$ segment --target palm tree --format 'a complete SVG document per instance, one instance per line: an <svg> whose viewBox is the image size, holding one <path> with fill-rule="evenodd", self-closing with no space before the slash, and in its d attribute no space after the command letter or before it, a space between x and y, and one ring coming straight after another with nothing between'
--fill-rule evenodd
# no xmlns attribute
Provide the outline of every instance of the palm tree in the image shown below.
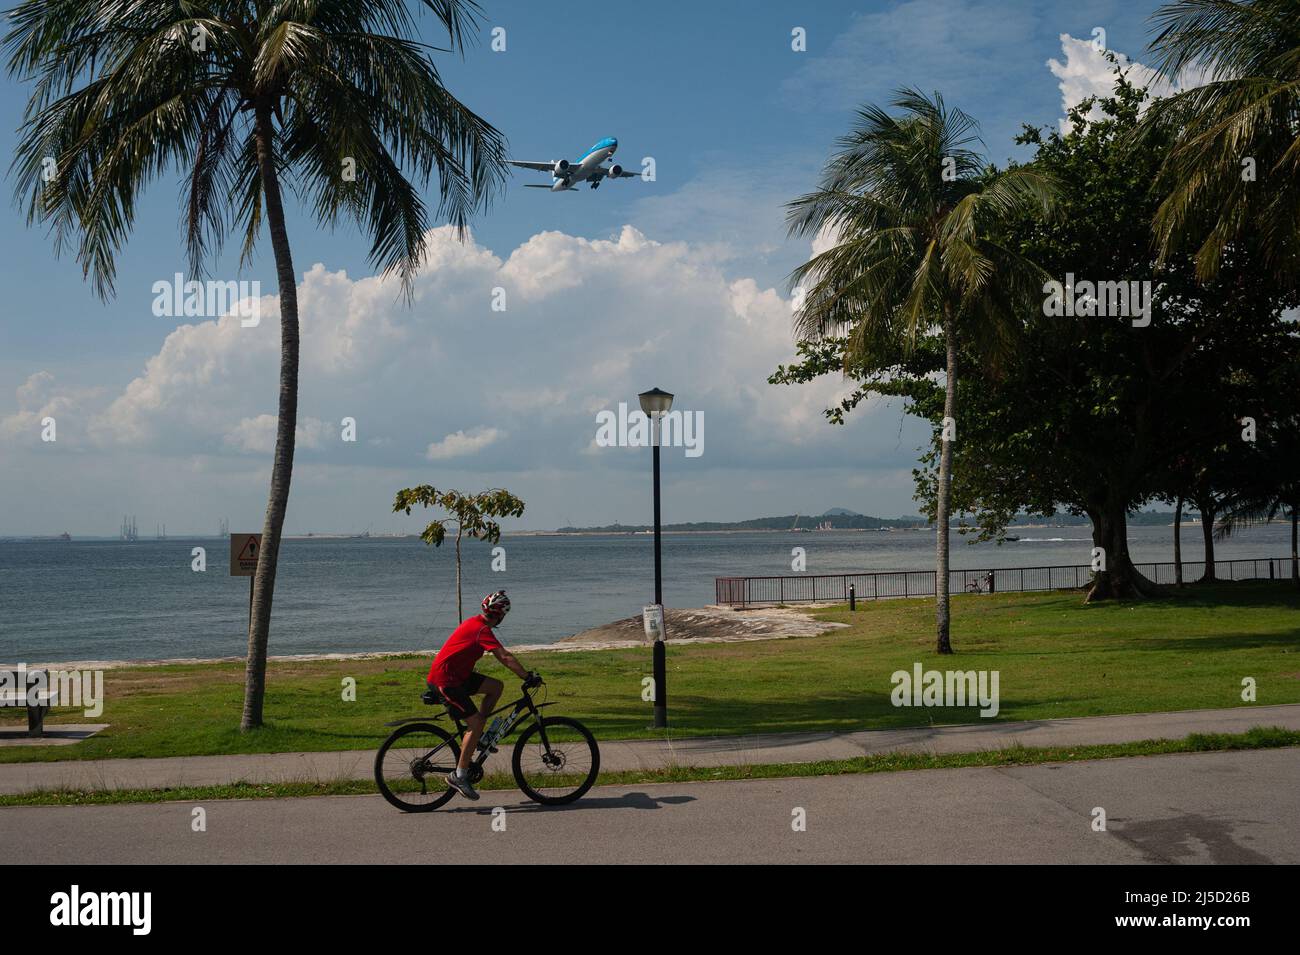
<svg viewBox="0 0 1300 955"><path fill-rule="evenodd" d="M871 104L858 110L853 130L841 139L824 168L819 189L788 204L790 234L834 239L834 244L792 272L791 284L804 292L794 330L805 342L845 335L845 368L871 366L873 356L914 347L920 338L939 333L946 356L944 419L954 425L959 340L990 351L1005 348L1014 335L1016 309L1040 295L1044 274L995 237L1010 218L1031 208L1050 213L1055 192L1051 181L1028 167L997 173L970 147L979 142L975 121L959 110L948 110L937 92L932 99L911 88L898 91L891 105L902 112L897 117ZM948 557L952 441L941 438L936 506L936 621L938 653L951 653Z"/></svg>
<svg viewBox="0 0 1300 955"><path fill-rule="evenodd" d="M1152 43L1157 70L1170 81L1190 70L1206 70L1208 81L1154 104L1147 124L1170 123L1176 136L1162 173L1162 183L1169 191L1153 222L1163 258L1185 244L1195 245L1197 272L1203 278L1213 278L1230 243L1248 233L1258 241L1275 276L1294 283L1300 240L1295 211L1300 205L1300 10L1294 0L1179 0L1162 7L1152 16L1160 31Z"/></svg>
<svg viewBox="0 0 1300 955"><path fill-rule="evenodd" d="M267 646L280 540L292 476L298 391L299 321L294 273L281 190L290 186L325 225L351 218L371 237L371 263L400 279L405 293L424 255L429 210L418 191L436 171L440 191L436 214L461 229L504 180L503 137L445 89L427 46L415 40L416 19L402 0L208 0L202 4L166 0L26 0L7 13L11 29L4 41L10 74L34 83L14 164L29 220L50 226L58 249L75 244L78 261L102 298L113 295L116 254L133 227L138 195L149 182L175 168L185 173L184 228L191 270L201 276L206 258L217 255L228 228L243 231L242 265L249 260L265 219L271 240L279 292L281 352L277 431L261 553L254 580L242 729L262 725ZM448 35L450 50L462 50L479 10L470 0L421 0Z"/></svg>
<svg viewBox="0 0 1300 955"><path fill-rule="evenodd" d="M1293 583L1300 589L1300 481L1292 479L1289 484L1254 495L1250 495L1237 499L1231 504L1214 528L1214 537L1221 540L1240 530L1254 526L1266 525L1280 517L1289 518L1291 527L1290 575Z"/></svg>

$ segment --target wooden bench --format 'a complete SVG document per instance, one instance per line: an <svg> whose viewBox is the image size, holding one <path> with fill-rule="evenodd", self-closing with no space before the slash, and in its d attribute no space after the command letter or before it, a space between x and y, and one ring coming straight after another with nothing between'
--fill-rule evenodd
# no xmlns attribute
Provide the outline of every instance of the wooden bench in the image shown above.
<svg viewBox="0 0 1300 955"><path fill-rule="evenodd" d="M28 737L42 737L44 716L52 706L57 703L57 688L50 686L47 671L31 670L21 671L9 670L0 673L0 683L4 688L0 690L0 706L9 707L25 707L27 711ZM41 681L37 674L45 674L44 688L35 687L31 684ZM18 686L20 678L25 675L27 686Z"/></svg>

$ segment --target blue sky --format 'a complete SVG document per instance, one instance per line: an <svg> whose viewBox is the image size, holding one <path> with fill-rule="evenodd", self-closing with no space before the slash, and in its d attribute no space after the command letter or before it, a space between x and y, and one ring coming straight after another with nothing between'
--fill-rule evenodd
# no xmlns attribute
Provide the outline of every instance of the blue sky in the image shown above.
<svg viewBox="0 0 1300 955"><path fill-rule="evenodd" d="M371 277L366 240L350 227L331 232L291 210L289 230L302 292L315 311L303 315L304 342L317 335L318 353L304 356L302 414L308 419L288 531L405 527L386 513L394 488L419 480L465 487L505 484L531 504L519 527L646 520L645 456L624 448L602 455L588 448L595 412L659 384L707 420L705 455L667 459L670 520L732 519L841 506L883 515L914 512L910 471L925 432L889 405L874 406L844 430L821 424L818 410L842 388L836 381L798 395L763 383L768 371L791 353L784 275L808 253L808 244L785 239L782 203L813 187L822 160L860 102L884 102L898 85L934 90L979 119L991 159L1005 161L1020 123L1053 124L1063 115L1062 99L1105 80L1097 60L1063 49L1062 34L1086 40L1101 26L1109 48L1143 60L1150 2L998 3L957 0L809 4L727 2L593 5L560 17L544 4L486 3L481 39L462 60L441 55L438 65L455 93L506 133L515 159L575 158L604 135L619 137L619 160L633 170L652 155L658 181L627 180L565 196L521 188L544 177L520 171L495 206L475 223L473 246L435 241L435 262L409 309ZM211 321L155 317L151 284L186 269L179 240L177 179L153 184L119 263L117 295L107 304L96 299L73 258L55 259L50 241L12 206L0 229L5 298L0 317L0 491L6 501L0 534L111 534L124 511L172 530L214 532L218 516L260 527L268 466L262 415L274 412L274 318L237 341ZM27 89L9 78L0 82L0 153L11 158ZM269 245L241 275L233 255L213 264L214 277L257 279L274 295ZM36 441L33 423L49 412L60 422L56 445ZM342 447L334 431L348 413L359 422L360 443ZM514 304L501 316L485 306L493 287L506 287ZM506 51L492 52L488 32L504 27ZM806 29L807 52L790 49L794 27Z"/></svg>

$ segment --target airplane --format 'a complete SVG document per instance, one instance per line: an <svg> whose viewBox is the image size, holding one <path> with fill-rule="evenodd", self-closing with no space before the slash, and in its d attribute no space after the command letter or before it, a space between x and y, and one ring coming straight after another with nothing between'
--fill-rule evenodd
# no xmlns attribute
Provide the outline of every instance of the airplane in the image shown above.
<svg viewBox="0 0 1300 955"><path fill-rule="evenodd" d="M541 188L556 192L572 190L579 183L589 180L591 189L597 189L603 179L635 178L639 173L626 171L618 164L603 166L603 162L613 156L618 146L617 139L609 137L601 140L591 147L580 159L573 163L563 159L547 162L507 161L512 165L537 171L549 172L553 178L552 185L526 184L527 188Z"/></svg>

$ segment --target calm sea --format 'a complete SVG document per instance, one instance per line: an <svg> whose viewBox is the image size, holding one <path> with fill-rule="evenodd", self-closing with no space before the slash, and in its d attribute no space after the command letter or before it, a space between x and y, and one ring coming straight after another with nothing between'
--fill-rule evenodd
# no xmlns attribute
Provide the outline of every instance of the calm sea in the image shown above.
<svg viewBox="0 0 1300 955"><path fill-rule="evenodd" d="M137 541L0 542L0 662L238 656L246 651L248 579L228 577L228 543L212 538ZM457 622L453 548L434 549L415 539L290 539L283 544L271 631L272 654L418 649L437 646ZM465 605L469 613L485 592L505 587L515 607L500 635L507 644L549 643L585 629L636 614L653 597L653 556L651 535L579 537L516 536L504 538L506 569L492 571L491 547L473 542L464 545ZM933 534L918 531L677 535L664 535L664 603L674 607L697 607L713 602L715 576L789 574L792 547L806 548L808 574L933 567ZM954 534L954 569L1088 563L1090 545L1087 528L1020 529L1021 541L1000 546L971 544ZM1217 546L1219 559L1289 554L1289 527L1278 524L1249 531ZM1131 528L1131 551L1138 561L1163 561L1172 559L1172 530L1163 526ZM1184 527L1184 558L1195 561L1201 554L1199 526ZM191 549L207 548L207 572L191 571Z"/></svg>

